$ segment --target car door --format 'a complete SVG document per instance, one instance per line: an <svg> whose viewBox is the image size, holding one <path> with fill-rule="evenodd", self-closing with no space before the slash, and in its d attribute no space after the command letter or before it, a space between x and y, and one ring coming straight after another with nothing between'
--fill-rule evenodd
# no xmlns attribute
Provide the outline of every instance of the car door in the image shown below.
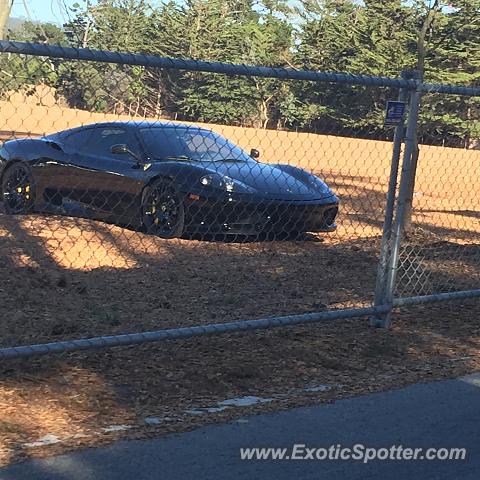
<svg viewBox="0 0 480 480"><path fill-rule="evenodd" d="M142 176L138 174L139 167L137 160L128 154L114 154L110 151L112 146L118 144L127 144L132 151L140 153L140 147L133 132L124 126L98 126L83 132L75 140L77 146L70 151L72 168L71 182L69 198L93 209L103 217L112 215L115 221L130 221L137 208L137 197L143 185Z"/></svg>
<svg viewBox="0 0 480 480"><path fill-rule="evenodd" d="M62 166L57 175L57 184L61 198L77 201L83 198L83 194L89 185L85 183L87 179L84 171L85 167L82 154L88 146L92 144L95 140L95 129L93 126L74 130L65 134L62 139L62 147L66 155L67 160Z"/></svg>

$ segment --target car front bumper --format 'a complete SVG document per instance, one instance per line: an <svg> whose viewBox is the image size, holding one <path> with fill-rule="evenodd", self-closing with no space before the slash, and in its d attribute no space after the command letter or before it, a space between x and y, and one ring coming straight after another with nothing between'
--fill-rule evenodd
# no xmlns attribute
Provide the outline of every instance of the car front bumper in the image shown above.
<svg viewBox="0 0 480 480"><path fill-rule="evenodd" d="M334 196L319 200L309 201L288 201L270 200L248 201L231 197L219 199L203 198L197 195L187 195L185 203L185 226L188 233L199 234L255 235L264 234L299 234L307 232L330 232L336 229L335 221L338 211L338 199Z"/></svg>

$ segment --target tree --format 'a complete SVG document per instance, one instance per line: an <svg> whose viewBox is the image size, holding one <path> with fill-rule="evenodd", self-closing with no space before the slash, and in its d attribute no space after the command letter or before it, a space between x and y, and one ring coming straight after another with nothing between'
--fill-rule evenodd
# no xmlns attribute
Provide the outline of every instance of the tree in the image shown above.
<svg viewBox="0 0 480 480"><path fill-rule="evenodd" d="M397 76L401 70L413 66L415 57L412 51L414 24L414 18L411 8L397 0L366 1L364 5L352 0L303 0L300 12L303 21L299 35L299 46L297 52L297 62L301 68L383 76ZM393 95L389 89L368 89L364 87L311 85L300 84L298 88L299 110L299 125L309 130L343 132L378 138L386 135L383 125L385 101Z"/></svg>
<svg viewBox="0 0 480 480"><path fill-rule="evenodd" d="M49 24L26 23L10 35L15 39L118 51L142 52L170 57L387 76L398 76L402 70L418 67L424 72L425 81L476 85L480 83L480 49L479 0L452 0L448 7L444 0L300 0L296 3L285 0L165 0L156 8L147 0L80 0L71 8L73 19L61 29ZM173 117L187 120L247 125L268 128L289 128L375 138L389 138L393 132L383 127L385 101L397 95L390 89L221 75L89 62L60 61L38 57L7 56L0 56L0 66L7 79L2 85L3 91L44 82L56 87L71 106L97 111ZM480 135L478 100L426 94L423 99L419 133L419 142L467 146L475 145Z"/></svg>
<svg viewBox="0 0 480 480"><path fill-rule="evenodd" d="M3 40L6 32L6 26L10 15L11 9L13 5L13 0L0 0L0 40Z"/></svg>
<svg viewBox="0 0 480 480"><path fill-rule="evenodd" d="M419 6L420 9L426 8L426 12L422 20L417 39L417 61L416 70L420 81L424 80L425 71L426 49L427 34L431 33L434 22L439 13L441 14L441 5L439 0L429 0L426 5L422 2ZM407 194L405 204L405 211L403 221L403 229L407 232L411 230L412 222L412 216L414 189L418 162L420 152L418 138L418 132L416 132L414 139L414 146L411 159L410 168L410 176Z"/></svg>
<svg viewBox="0 0 480 480"><path fill-rule="evenodd" d="M245 0L189 0L182 4L170 2L153 15L153 52L161 55L202 60L277 66L284 66L290 53L292 28L281 14L288 12L286 1L272 0L262 3ZM280 116L277 99L284 95L285 85L272 80L238 77L212 74L171 72L166 74L157 74L156 80L164 85L163 91L168 90L164 99L164 108L189 120L262 126L275 126Z"/></svg>
<svg viewBox="0 0 480 480"><path fill-rule="evenodd" d="M257 14L253 11L249 0L232 0L228 1L216 0L189 0L182 9L178 10L180 16L179 21L184 27L187 39L186 51L178 52L180 57L203 60L242 63L247 36L247 30L251 29ZM242 124L251 122L255 113L255 88L251 79L239 77L229 77L217 74L187 73L180 76L174 86L177 100L175 108L185 119L221 123Z"/></svg>
<svg viewBox="0 0 480 480"><path fill-rule="evenodd" d="M55 86L59 78L61 61L57 59L52 59L40 57L24 57L16 55L0 55L0 71L4 74L0 86L0 95L10 92L31 87L42 83L51 86ZM66 38L63 30L55 25L47 23L42 24L26 21L18 28L14 32L9 31L8 36L14 36L17 40L29 42L53 43L66 44Z"/></svg>
<svg viewBox="0 0 480 480"><path fill-rule="evenodd" d="M429 82L479 86L480 79L480 0L462 0L449 3L448 8L444 2L438 5L436 14L426 38L424 78ZM465 97L453 97L443 98L437 95L426 94L423 100L428 107L421 116L420 140L430 143L433 137L440 139L444 143L447 138L452 146L462 146L467 148L480 137L479 124L474 118L478 118L478 99Z"/></svg>
<svg viewBox="0 0 480 480"><path fill-rule="evenodd" d="M297 45L294 58L295 66L301 69L325 71L348 71L350 58L356 54L354 39L361 6L349 0L339 2L332 0L302 0L297 10L300 21L300 27L297 32L295 41ZM316 84L309 82L295 82L292 87L294 97L292 103L287 110L289 114L286 124L290 127L321 131L328 129L335 130L341 130L343 126L344 109L347 96L347 88Z"/></svg>
<svg viewBox="0 0 480 480"><path fill-rule="evenodd" d="M477 85L480 78L480 0L462 0L450 3L437 0L429 0L428 2L418 1L416 7L419 14L417 49L417 69L422 80L452 84ZM423 113L420 117L419 137L428 142L433 138L457 137L457 144L463 141L463 146L468 147L472 141L480 138L480 121L474 119L478 117L480 102L476 99L453 97L447 98L436 95L426 95L423 99L424 106ZM411 173L406 202L404 229L409 232L412 227L412 208L416 174L420 153L419 138L415 138L415 146L411 161Z"/></svg>
<svg viewBox="0 0 480 480"><path fill-rule="evenodd" d="M115 65L91 62L76 62L64 65L63 80L59 85L59 90L67 99L71 106L105 112L109 112L139 114L146 95L144 67ZM95 4L88 0L82 4L74 4L72 8L75 18L65 26L73 43L77 43L78 46L117 51L144 51L148 43L147 34L147 27L150 21L151 8L146 0L101 0Z"/></svg>

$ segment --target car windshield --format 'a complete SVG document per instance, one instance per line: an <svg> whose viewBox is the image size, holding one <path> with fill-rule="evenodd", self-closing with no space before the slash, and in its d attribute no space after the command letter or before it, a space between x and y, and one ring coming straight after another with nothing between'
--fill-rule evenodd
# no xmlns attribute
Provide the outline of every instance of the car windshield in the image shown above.
<svg viewBox="0 0 480 480"><path fill-rule="evenodd" d="M166 127L150 127L140 129L140 134L146 148L147 152L152 158L165 159L173 158L178 159L189 159L197 161L232 161L245 162L253 160L247 153L237 146L221 136L211 131L200 129L196 127L172 126Z"/></svg>

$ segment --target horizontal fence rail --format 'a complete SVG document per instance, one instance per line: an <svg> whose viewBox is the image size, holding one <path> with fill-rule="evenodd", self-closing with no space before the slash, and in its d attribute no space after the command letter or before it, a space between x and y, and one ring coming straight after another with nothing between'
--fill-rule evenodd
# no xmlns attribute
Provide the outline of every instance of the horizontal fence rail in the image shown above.
<svg viewBox="0 0 480 480"><path fill-rule="evenodd" d="M130 346L170 340L185 339L195 337L229 334L245 331L265 330L275 328L353 318L372 317L390 312L392 307L388 305L352 309L328 311L308 314L293 315L206 325L190 327L168 329L146 332L115 335L72 340L12 347L0 348L0 360L9 360L55 354L112 348L122 346ZM393 300L393 307L403 306L480 297L480 289L468 291L411 297L407 298L397 298Z"/></svg>
<svg viewBox="0 0 480 480"><path fill-rule="evenodd" d="M74 60L94 61L98 62L129 65L135 65L158 68L244 76L325 82L354 85L415 88L417 83L409 80L344 73L335 73L256 66L175 58L168 58L150 55L134 53L127 53L39 44L10 41L0 41L0 52L22 54Z"/></svg>
<svg viewBox="0 0 480 480"><path fill-rule="evenodd" d="M257 77L297 80L330 83L414 89L420 84L416 81L399 78L353 74L338 72L326 72L280 68L206 61L187 59L162 57L138 53L116 52L92 49L67 47L61 46L2 40L0 44L0 52L21 54L73 60L95 61L105 63L133 65L167 69ZM421 85L422 91L429 93L439 93L472 96L480 96L480 87L469 87L426 83Z"/></svg>
<svg viewBox="0 0 480 480"><path fill-rule="evenodd" d="M477 97L480 96L480 87L468 87L452 85L446 85L425 83L421 87L423 92L428 93L432 93L449 94L465 96L473 96Z"/></svg>
<svg viewBox="0 0 480 480"><path fill-rule="evenodd" d="M168 340L182 339L194 337L217 335L245 331L262 330L304 324L309 324L335 320L376 315L388 312L389 306L376 306L363 308L321 312L316 313L231 322L162 330L148 332L96 337L92 338L4 348L0 348L0 360L31 357L57 353L62 353L142 344Z"/></svg>
<svg viewBox="0 0 480 480"><path fill-rule="evenodd" d="M480 289L473 290L469 290L456 292L448 292L428 295L424 295L408 297L395 298L393 301L393 306L397 307L420 304L429 303L449 301L457 300L461 300L480 297Z"/></svg>

